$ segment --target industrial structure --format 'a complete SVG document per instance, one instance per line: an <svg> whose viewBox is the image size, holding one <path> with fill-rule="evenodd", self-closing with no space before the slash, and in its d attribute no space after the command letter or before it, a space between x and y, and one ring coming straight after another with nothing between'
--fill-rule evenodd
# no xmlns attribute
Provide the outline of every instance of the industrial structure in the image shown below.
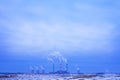
<svg viewBox="0 0 120 80"><path fill-rule="evenodd" d="M53 64L52 68L53 68L52 72L49 73L51 74L69 74L68 69L68 64L66 64L65 69L66 70L61 69L63 68L63 66L61 62L59 65L59 70L55 71L55 64Z"/></svg>

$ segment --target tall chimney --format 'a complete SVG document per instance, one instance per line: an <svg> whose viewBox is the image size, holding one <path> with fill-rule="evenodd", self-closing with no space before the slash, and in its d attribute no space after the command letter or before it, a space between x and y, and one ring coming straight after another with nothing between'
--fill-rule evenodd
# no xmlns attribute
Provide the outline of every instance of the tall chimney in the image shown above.
<svg viewBox="0 0 120 80"><path fill-rule="evenodd" d="M80 71L80 68L77 68L77 72L79 75Z"/></svg>
<svg viewBox="0 0 120 80"><path fill-rule="evenodd" d="M66 72L68 72L68 64L66 64Z"/></svg>
<svg viewBox="0 0 120 80"><path fill-rule="evenodd" d="M34 69L31 65L30 67L30 70L32 74L34 73Z"/></svg>
<svg viewBox="0 0 120 80"><path fill-rule="evenodd" d="M55 70L54 62L53 65L53 74Z"/></svg>
<svg viewBox="0 0 120 80"><path fill-rule="evenodd" d="M42 74L46 73L45 72L45 69L42 69Z"/></svg>
<svg viewBox="0 0 120 80"><path fill-rule="evenodd" d="M62 71L62 63L60 63L60 74Z"/></svg>

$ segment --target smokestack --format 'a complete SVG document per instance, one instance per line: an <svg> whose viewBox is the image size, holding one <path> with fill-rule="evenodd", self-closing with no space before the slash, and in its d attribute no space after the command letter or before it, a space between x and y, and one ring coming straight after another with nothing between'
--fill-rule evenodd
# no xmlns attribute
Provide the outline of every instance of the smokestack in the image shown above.
<svg viewBox="0 0 120 80"><path fill-rule="evenodd" d="M53 65L53 74L55 70L54 62Z"/></svg>
<svg viewBox="0 0 120 80"><path fill-rule="evenodd" d="M78 66L77 71L77 73L80 74L80 68Z"/></svg>
<svg viewBox="0 0 120 80"><path fill-rule="evenodd" d="M66 72L68 72L68 64L66 64Z"/></svg>
<svg viewBox="0 0 120 80"><path fill-rule="evenodd" d="M45 69L42 69L42 74L46 73L45 72Z"/></svg>
<svg viewBox="0 0 120 80"><path fill-rule="evenodd" d="M41 73L44 74L45 73L45 69L42 65L41 67Z"/></svg>
<svg viewBox="0 0 120 80"><path fill-rule="evenodd" d="M39 74L39 68L40 67L36 66L36 73Z"/></svg>
<svg viewBox="0 0 120 80"><path fill-rule="evenodd" d="M31 65L30 67L30 72L33 73L34 73L34 69Z"/></svg>
<svg viewBox="0 0 120 80"><path fill-rule="evenodd" d="M60 72L62 72L62 63L60 63Z"/></svg>

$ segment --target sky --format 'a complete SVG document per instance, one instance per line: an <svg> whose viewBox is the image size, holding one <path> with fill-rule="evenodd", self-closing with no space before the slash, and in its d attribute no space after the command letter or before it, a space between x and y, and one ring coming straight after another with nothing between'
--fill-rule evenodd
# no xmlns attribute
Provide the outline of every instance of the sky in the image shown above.
<svg viewBox="0 0 120 80"><path fill-rule="evenodd" d="M45 68L46 72L50 72L52 67L52 63L55 62L55 69L59 71L59 63L62 62L63 64L63 69L64 69L66 62L69 66L69 71L75 73L79 67L81 72L111 72L115 73L120 71L119 66L120 68L120 26L120 0L0 0L0 72L29 72L29 67L38 65ZM55 59L48 57L52 55Z"/></svg>

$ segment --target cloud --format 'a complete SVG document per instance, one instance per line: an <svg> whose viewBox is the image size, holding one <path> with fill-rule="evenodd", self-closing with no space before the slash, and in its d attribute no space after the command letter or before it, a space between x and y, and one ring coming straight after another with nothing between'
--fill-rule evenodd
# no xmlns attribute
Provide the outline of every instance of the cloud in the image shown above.
<svg viewBox="0 0 120 80"><path fill-rule="evenodd" d="M84 51L88 50L92 51L97 50L105 50L103 49L109 50L110 46L110 38L112 38L111 34L112 34L111 32L114 27L109 25L99 25L99 28L96 24L96 26L91 26L76 24L78 25L73 24L72 26L68 25L67 26L63 25L58 25L60 24L54 25L55 24L51 25L41 23L37 24L39 23L32 24L34 23L30 24L25 24L18 26L20 27L13 28L11 33L7 34L10 37L6 41L11 50L13 49L15 51L23 51L27 49L31 51L31 49L36 50L37 48L37 51L42 50L53 50L55 48L63 50L68 50L66 51L73 50L79 50ZM104 48L105 47L107 48ZM18 50L19 49L21 50Z"/></svg>
<svg viewBox="0 0 120 80"><path fill-rule="evenodd" d="M0 19L1 23L0 29L2 33L8 36L3 42L7 44L8 51L15 52L25 52L23 51L34 52L47 51L57 49L65 51L81 51L85 52L94 51L109 51L113 49L112 42L112 40L114 37L113 31L115 27L114 25L108 22L106 18L103 17L105 16L101 16L102 18L99 17L99 13L101 15L105 14L103 13L104 12L100 13L103 9L96 8L95 6L90 7L90 5L86 5L84 4L79 6L78 4L77 6L77 10L73 8L75 12L71 12L73 11L70 9L66 9L60 8L60 12L59 10L55 11L56 9L52 7L50 6L52 5L32 5L31 3L26 6L23 6L26 8L20 8L20 5L18 2L19 6L16 7L18 8L13 8L17 6L15 5L10 5L6 8L0 8L0 9L8 19L6 20ZM94 19L91 18L94 17L94 10L98 10L98 14L96 18ZM82 9L87 11L87 13L83 12L81 15L79 9L81 10ZM91 14L87 16L83 14L87 14L89 13ZM59 7L63 7L60 5L59 3ZM89 19L86 17L90 17ZM8 7L11 6L10 8Z"/></svg>

